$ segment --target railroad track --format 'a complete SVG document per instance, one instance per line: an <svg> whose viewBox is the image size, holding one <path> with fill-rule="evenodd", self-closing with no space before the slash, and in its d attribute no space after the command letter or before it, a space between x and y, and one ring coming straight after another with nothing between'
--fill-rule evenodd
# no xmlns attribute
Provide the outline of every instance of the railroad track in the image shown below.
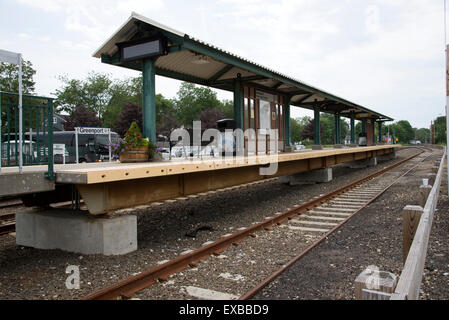
<svg viewBox="0 0 449 320"><path fill-rule="evenodd" d="M296 257L295 261L308 252L321 242L330 234L338 229L354 215L378 197L399 179L410 171L429 156L422 148L420 153L394 164L375 173L330 193L311 200L285 212L276 214L247 228L239 228L237 233L222 236L219 240L205 243L201 248L181 253L177 258L164 263L82 298L86 300L129 299L142 290L160 282L165 283L169 277L190 267L195 269L199 262L206 259L212 255L218 256L233 245L237 245L251 237L256 237L258 232L265 230L270 231L276 226L280 225L292 232L301 232L317 234L322 236ZM284 270L288 268L293 262L289 262L253 289L242 295L217 295L223 299L249 299L257 292ZM200 292L196 297L193 292L192 297L201 298L201 289L188 286L188 289ZM413 159L412 163L408 163L399 171L391 170ZM374 179L382 175L383 179Z"/></svg>
<svg viewBox="0 0 449 320"><path fill-rule="evenodd" d="M1 234L5 234L16 231L15 230L15 215L14 213L10 213L8 214L4 214L0 215L0 236Z"/></svg>
<svg viewBox="0 0 449 320"><path fill-rule="evenodd" d="M0 235L9 233L15 231L15 213L12 213L8 212L6 213L0 213ZM23 202L20 200L16 198L9 198L5 199L2 199L2 201L0 201L0 210L4 209L8 209L17 208L23 206Z"/></svg>

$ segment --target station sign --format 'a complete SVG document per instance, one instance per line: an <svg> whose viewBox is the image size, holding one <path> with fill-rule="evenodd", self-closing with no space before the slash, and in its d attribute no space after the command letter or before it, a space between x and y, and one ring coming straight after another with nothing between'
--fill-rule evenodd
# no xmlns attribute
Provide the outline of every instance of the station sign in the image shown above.
<svg viewBox="0 0 449 320"><path fill-rule="evenodd" d="M109 143L111 143L111 130L110 128L102 127L75 127L75 141L76 149L75 147L76 153L76 163L79 163L79 152L78 135L89 134L107 134L109 137ZM109 146L109 161L111 161L111 149Z"/></svg>
<svg viewBox="0 0 449 320"><path fill-rule="evenodd" d="M110 128L100 127L75 127L75 132L78 134L107 134L111 133Z"/></svg>
<svg viewBox="0 0 449 320"><path fill-rule="evenodd" d="M167 42L165 38L161 37L151 37L153 38L148 38L125 42L117 43L120 51L120 58L122 62L129 61L137 60L154 56L167 55Z"/></svg>

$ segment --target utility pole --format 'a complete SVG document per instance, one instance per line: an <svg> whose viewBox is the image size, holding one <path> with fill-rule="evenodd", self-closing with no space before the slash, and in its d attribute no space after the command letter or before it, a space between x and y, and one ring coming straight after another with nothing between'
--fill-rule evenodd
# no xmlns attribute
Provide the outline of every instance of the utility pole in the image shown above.
<svg viewBox="0 0 449 320"><path fill-rule="evenodd" d="M446 45L446 105L445 109L446 113L446 161L447 167L448 187L448 196L449 194L449 154L448 156L449 150L449 116L448 118L449 112L448 113L449 103L449 45Z"/></svg>

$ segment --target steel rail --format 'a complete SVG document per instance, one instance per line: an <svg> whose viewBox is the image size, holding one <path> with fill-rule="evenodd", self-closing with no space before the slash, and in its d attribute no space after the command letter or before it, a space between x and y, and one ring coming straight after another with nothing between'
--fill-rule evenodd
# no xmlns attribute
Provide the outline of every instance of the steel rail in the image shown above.
<svg viewBox="0 0 449 320"><path fill-rule="evenodd" d="M386 187L375 195L365 204L356 211L346 218L336 226L323 235L321 238L288 262L279 269L263 280L263 281L240 297L238 300L248 300L255 296L259 292L270 283L278 277L287 270L299 260L309 253L326 239L332 234L339 229L354 216L379 197L384 193L399 180L406 175L420 164L427 159L433 155L428 156L414 166L408 170ZM412 157L413 158L424 152L424 151Z"/></svg>
<svg viewBox="0 0 449 320"><path fill-rule="evenodd" d="M170 275L188 268L196 266L200 261L210 256L211 254L218 255L232 245L236 245L250 236L255 236L255 232L262 230L269 230L273 227L293 218L312 208L320 205L355 187L384 173L414 158L425 151L422 151L406 159L400 161L392 165L327 194L307 202L295 208L265 220L252 226L231 235L222 238L212 243L160 265L152 268L137 275L126 279L81 298L83 300L98 300L127 299L131 298L133 294L146 288L152 285L158 281L166 281Z"/></svg>

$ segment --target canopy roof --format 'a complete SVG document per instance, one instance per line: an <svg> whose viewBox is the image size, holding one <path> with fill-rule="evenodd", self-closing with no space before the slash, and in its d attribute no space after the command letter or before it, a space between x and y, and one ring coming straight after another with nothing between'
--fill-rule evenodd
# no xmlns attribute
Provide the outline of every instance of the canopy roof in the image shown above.
<svg viewBox="0 0 449 320"><path fill-rule="evenodd" d="M118 43L160 35L168 40L168 54L160 56L155 62L156 74L180 80L230 91L234 91L234 80L238 79L247 84L265 90L289 96L291 105L311 109L318 107L322 112L339 113L343 116L349 117L351 111L358 117L369 117L384 121L390 121L394 119L329 93L298 80L238 56L145 17L133 12L130 17L92 56L100 58L102 62L136 70L142 71L142 62L138 60L125 62L121 61Z"/></svg>

